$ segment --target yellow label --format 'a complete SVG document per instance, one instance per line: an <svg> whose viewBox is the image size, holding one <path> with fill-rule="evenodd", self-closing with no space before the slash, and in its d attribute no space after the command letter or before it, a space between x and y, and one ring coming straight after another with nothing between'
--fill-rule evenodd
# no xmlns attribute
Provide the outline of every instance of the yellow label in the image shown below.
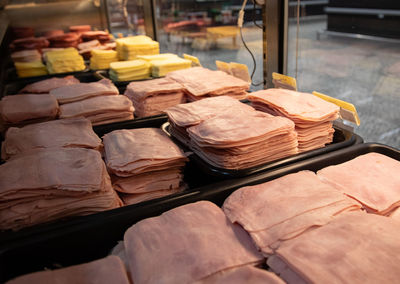
<svg viewBox="0 0 400 284"><path fill-rule="evenodd" d="M230 65L231 64L222 61L216 60L215 62L218 70L223 71L229 74L231 74Z"/></svg>
<svg viewBox="0 0 400 284"><path fill-rule="evenodd" d="M272 73L273 83L275 88L282 88L297 91L297 83L295 78L285 75L274 72Z"/></svg>
<svg viewBox="0 0 400 284"><path fill-rule="evenodd" d="M321 93L314 91L312 94L319 97L324 100L335 104L340 107L340 115L342 119L355 123L360 126L360 120L356 109L354 105L350 103L334 98L331 97Z"/></svg>
<svg viewBox="0 0 400 284"><path fill-rule="evenodd" d="M200 66L200 67L202 66L198 58L194 56L190 55L184 53L183 55L184 59L190 60L192 61L192 65L193 67Z"/></svg>
<svg viewBox="0 0 400 284"><path fill-rule="evenodd" d="M251 83L251 78L249 74L247 65L234 62L230 62L230 70L232 74L232 75L245 81Z"/></svg>

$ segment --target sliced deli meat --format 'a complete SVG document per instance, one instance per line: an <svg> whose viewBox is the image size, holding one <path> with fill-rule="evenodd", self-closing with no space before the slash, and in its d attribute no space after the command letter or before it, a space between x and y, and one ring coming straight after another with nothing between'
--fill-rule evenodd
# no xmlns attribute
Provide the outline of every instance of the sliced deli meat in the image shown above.
<svg viewBox="0 0 400 284"><path fill-rule="evenodd" d="M66 104L60 106L60 118L85 117L91 121L93 125L97 125L107 123L126 120L133 119L133 115L134 109L131 101L126 97L122 95L116 96L100 96L87 99L84 100Z"/></svg>
<svg viewBox="0 0 400 284"><path fill-rule="evenodd" d="M257 268L253 266L244 266L242 267L228 269L225 271L219 272L194 283L197 284L240 284L244 283L261 284L284 284L285 282L272 272Z"/></svg>
<svg viewBox="0 0 400 284"><path fill-rule="evenodd" d="M103 137L105 153L105 160L109 172L113 174L112 178L114 189L121 193L125 204L131 204L163 196L181 191L183 176L183 168L187 159L183 152L159 129L153 128L139 128L141 129L123 130L116 130L107 134Z"/></svg>
<svg viewBox="0 0 400 284"><path fill-rule="evenodd" d="M208 97L227 95L231 96L237 99L243 99L246 95L246 91L251 87L249 83L226 73L222 71L215 71L201 67L193 67L193 68L174 71L167 74L167 78L171 78L184 86L188 95L189 100L193 101Z"/></svg>
<svg viewBox="0 0 400 284"><path fill-rule="evenodd" d="M28 125L21 128L12 127L8 129L5 136L5 140L2 145L2 159L7 159L15 155L23 153L30 150L55 147L72 147L96 149L100 150L102 144L101 140L94 132L90 121L84 118L73 118L71 119L64 119Z"/></svg>
<svg viewBox="0 0 400 284"><path fill-rule="evenodd" d="M320 181L316 175L310 171L302 171L297 173L291 174L259 185L244 187L236 191L225 200L223 207L224 212L232 223L238 223L248 232L259 249L266 255L272 254L274 250L286 241L298 236L310 229L327 224L337 215L347 211L356 210L360 210L361 205L357 202L338 191L334 188Z"/></svg>
<svg viewBox="0 0 400 284"><path fill-rule="evenodd" d="M321 180L330 184L337 189L360 202L368 212L384 215L390 214L390 212L400 206L400 177L398 174L400 171L400 162L383 154L375 153L368 153L344 163L324 168L316 173Z"/></svg>
<svg viewBox="0 0 400 284"><path fill-rule="evenodd" d="M17 229L70 216L86 215L118 207L122 204L116 193L112 188L109 175L98 151L90 149L76 148L52 148L48 149L36 150L12 158L0 167L0 230Z"/></svg>
<svg viewBox="0 0 400 284"><path fill-rule="evenodd" d="M7 282L7 284L28 284L51 283L64 284L75 283L88 284L92 283L105 284L113 283L118 284L129 284L130 282L124 265L120 258L116 256L109 256L105 258L82 264L54 270L49 270L37 272L18 277Z"/></svg>
<svg viewBox="0 0 400 284"><path fill-rule="evenodd" d="M397 233L400 229L400 223L390 218L371 214L349 212L340 215L327 225L304 234L295 239L281 245L274 256L270 257L267 263L269 267L288 283L396 283L400 276L398 265L400 258L400 237Z"/></svg>
<svg viewBox="0 0 400 284"><path fill-rule="evenodd" d="M51 90L50 94L54 95L60 104L69 103L79 101L93 97L102 96L115 96L119 94L119 91L111 81L107 79L103 79L97 82L87 83L82 83L64 86Z"/></svg>
<svg viewBox="0 0 400 284"><path fill-rule="evenodd" d="M296 125L296 131L298 132L299 152L303 152L322 147L331 142L332 142L334 130L332 127L332 121L338 118L339 114L339 107L333 104L323 100L311 94L298 92L284 89L268 89L251 93L246 97L251 101L254 108L271 114L286 117L292 120Z"/></svg>
<svg viewBox="0 0 400 284"><path fill-rule="evenodd" d="M228 112L215 116L187 129L190 140L190 148L198 155L210 164L216 167L231 169L243 169L252 167L291 155L297 154L297 136L294 130L294 123L286 118L280 117L276 117L257 111L244 109L240 111Z"/></svg>
<svg viewBox="0 0 400 284"><path fill-rule="evenodd" d="M159 78L159 79L131 82L127 87L125 94L127 97L131 99L135 108L135 114L139 117L155 115L163 113L165 109L186 102L185 91L182 85L169 78Z"/></svg>
<svg viewBox="0 0 400 284"><path fill-rule="evenodd" d="M71 85L80 83L79 80L72 76L67 76L62 78L60 78L56 77L40 81L30 84L27 85L19 92L24 93L48 93L52 90L63 86Z"/></svg>
<svg viewBox="0 0 400 284"><path fill-rule="evenodd" d="M2 120L6 123L11 124L15 124L35 122L50 120L55 119L59 111L59 106L55 97L47 94L39 96L35 95L25 94L23 95L18 95L6 96L1 99L0 104L0 112Z"/></svg>
<svg viewBox="0 0 400 284"><path fill-rule="evenodd" d="M125 232L124 241L130 272L134 283L159 283L160 279L165 283L192 283L219 272L231 268L260 263L264 259L255 248L246 232L240 227L229 222L221 209L211 202L201 201L173 209L164 213L160 216L146 219L139 222Z"/></svg>

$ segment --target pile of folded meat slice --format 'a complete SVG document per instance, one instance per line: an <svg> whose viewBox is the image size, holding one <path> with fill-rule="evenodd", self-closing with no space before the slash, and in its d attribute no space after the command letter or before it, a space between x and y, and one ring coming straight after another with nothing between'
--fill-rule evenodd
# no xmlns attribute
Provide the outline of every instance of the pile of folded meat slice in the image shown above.
<svg viewBox="0 0 400 284"><path fill-rule="evenodd" d="M171 134L191 148L195 153L212 166L220 168L237 170L250 168L268 162L292 155L297 154L297 137L293 122L287 118L277 117L255 110L249 106L229 97L222 96L217 98L210 98L199 101L172 107L166 110L169 117Z"/></svg>
<svg viewBox="0 0 400 284"><path fill-rule="evenodd" d="M187 159L183 152L159 129L153 128L139 128L141 129L121 130L116 130L104 135L103 139L105 154L105 159L108 170L112 175L113 186L115 190L121 193L121 197L125 204L132 204L168 195L182 190L183 168Z"/></svg>
<svg viewBox="0 0 400 284"><path fill-rule="evenodd" d="M6 134L6 138L3 144L2 154L4 158L9 158L0 168L0 230L17 229L70 216L85 215L122 206L121 200L112 188L110 179L100 153L97 149L101 149L101 141L92 130L90 122L86 118L67 120L60 120L27 126L20 129L10 128Z"/></svg>
<svg viewBox="0 0 400 284"><path fill-rule="evenodd" d="M19 91L20 93L37 94L49 93L51 90L64 86L76 84L80 83L80 81L70 74L69 76L63 77L55 77L48 79L43 80L33 83L27 85L22 89Z"/></svg>
<svg viewBox="0 0 400 284"><path fill-rule="evenodd" d="M117 88L113 85L111 81L107 79L104 79L97 82L87 83L81 83L59 87L50 91L50 94L54 96L58 101L60 105L60 118L69 118L82 116L87 118L95 125L126 120L133 119L133 113L134 109L131 101L126 96L120 96Z"/></svg>
<svg viewBox="0 0 400 284"><path fill-rule="evenodd" d="M182 85L169 78L160 78L158 79L132 82L128 85L124 94L126 96L132 101L135 109L135 116L140 117L162 114L167 108L186 102L185 91Z"/></svg>
<svg viewBox="0 0 400 284"><path fill-rule="evenodd" d="M193 68L174 71L167 74L166 77L174 80L183 85L186 90L188 101L195 101L209 97L222 96L229 96L238 99L243 99L247 96L247 91L251 85L247 82L221 71L216 71L201 67L193 67Z"/></svg>
<svg viewBox="0 0 400 284"><path fill-rule="evenodd" d="M246 98L251 101L253 106L258 110L272 114L286 117L290 119L295 123L298 136L298 146L299 152L303 152L323 147L333 141L334 130L332 126L332 122L339 117L339 107L334 104L319 98L311 94L298 92L284 89L268 89L251 93Z"/></svg>

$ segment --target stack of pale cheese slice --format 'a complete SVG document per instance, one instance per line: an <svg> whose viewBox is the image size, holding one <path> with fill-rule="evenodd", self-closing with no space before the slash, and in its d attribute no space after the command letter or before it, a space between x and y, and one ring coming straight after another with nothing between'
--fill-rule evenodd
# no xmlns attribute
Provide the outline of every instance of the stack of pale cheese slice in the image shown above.
<svg viewBox="0 0 400 284"><path fill-rule="evenodd" d="M50 51L46 53L45 58L47 63L47 68L50 74L59 73L73 72L80 71L84 70L86 67L83 58L76 49L71 47L66 49Z"/></svg>
<svg viewBox="0 0 400 284"><path fill-rule="evenodd" d="M137 60L123 61L110 63L110 67L109 74L110 78L114 81L125 81L138 80L150 78L151 74L151 64L144 60L138 59Z"/></svg>
<svg viewBox="0 0 400 284"><path fill-rule="evenodd" d="M47 75L48 73L46 67L42 62L40 58L36 61L24 62L14 62L15 67L17 72L18 77L27 77L40 76Z"/></svg>
<svg viewBox="0 0 400 284"><path fill-rule="evenodd" d="M150 55L159 54L159 43L156 41L154 41L149 37L143 35L135 36L117 39L116 42L116 49L118 53L119 60L131 60L136 59L138 55Z"/></svg>
<svg viewBox="0 0 400 284"><path fill-rule="evenodd" d="M93 49L91 52L90 65L90 69L94 70L103 69L107 69L110 67L110 63L118 61L118 59L117 52L113 50L109 50Z"/></svg>

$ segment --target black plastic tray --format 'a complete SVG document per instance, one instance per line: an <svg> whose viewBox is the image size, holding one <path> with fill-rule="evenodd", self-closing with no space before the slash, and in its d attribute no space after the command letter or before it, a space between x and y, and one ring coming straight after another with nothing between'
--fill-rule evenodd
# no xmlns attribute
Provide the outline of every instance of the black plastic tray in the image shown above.
<svg viewBox="0 0 400 284"><path fill-rule="evenodd" d="M375 152L400 160L400 150L380 144L369 143L356 145L314 157L270 171L264 172L250 176L228 180L192 190L181 194L177 194L151 202L145 202L137 205L133 205L67 221L45 226L37 227L39 234L23 238L4 241L0 241L0 283L16 276L46 268L55 268L89 261L106 256L109 252L123 237L124 232L132 225L141 220L149 217L156 216L175 207L201 200L209 200L220 206L231 193L240 187L262 183L282 176L302 170L309 170L316 171L327 166L342 163L366 153Z"/></svg>
<svg viewBox="0 0 400 284"><path fill-rule="evenodd" d="M216 167L209 164L196 154L192 153L189 157L193 162L197 164L199 169L208 175L223 178L230 178L241 177L272 169L313 157L353 145L363 143L362 137L348 130L335 126L334 127L335 131L332 143L324 147L294 155L288 157L249 168L238 170L228 169ZM169 131L169 122L165 122L162 126L163 131L171 137L177 145L186 151L191 151L189 148L177 139L172 136Z"/></svg>
<svg viewBox="0 0 400 284"><path fill-rule="evenodd" d="M5 85L2 94L2 96L13 95L17 94L22 88L29 84L30 84L43 80L55 77L64 77L68 75L69 74L55 74L50 76L50 75L45 78L42 78L46 76L35 77L25 78L21 78L20 80L9 83ZM82 72L78 73L71 74L81 82L84 83L94 82L100 80L95 75L93 72Z"/></svg>

